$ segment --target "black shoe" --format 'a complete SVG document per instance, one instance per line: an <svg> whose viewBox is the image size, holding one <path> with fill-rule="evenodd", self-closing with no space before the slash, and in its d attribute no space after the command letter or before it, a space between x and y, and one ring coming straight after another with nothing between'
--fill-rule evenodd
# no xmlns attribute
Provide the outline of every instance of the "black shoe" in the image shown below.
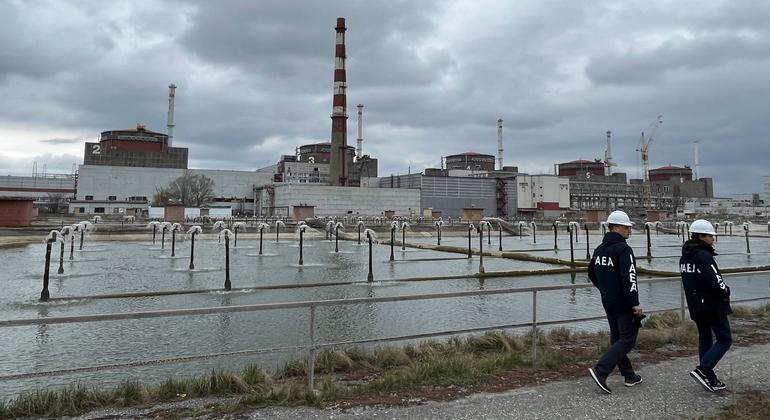
<svg viewBox="0 0 770 420"><path fill-rule="evenodd" d="M608 394L612 393L611 389L607 386L606 381L606 377L604 377L597 373L593 368L589 368L589 373L592 378L602 391Z"/></svg>
<svg viewBox="0 0 770 420"><path fill-rule="evenodd" d="M714 391L722 390L726 388L726 386L722 381L715 377L713 379L709 380L709 384Z"/></svg>
<svg viewBox="0 0 770 420"><path fill-rule="evenodd" d="M714 389L711 384L706 375L698 368L690 372L690 376L691 376L701 385L707 390L714 393Z"/></svg>
<svg viewBox="0 0 770 420"><path fill-rule="evenodd" d="M629 387L631 387L640 383L642 383L642 378L640 375L636 374L632 377L624 379L624 386Z"/></svg>

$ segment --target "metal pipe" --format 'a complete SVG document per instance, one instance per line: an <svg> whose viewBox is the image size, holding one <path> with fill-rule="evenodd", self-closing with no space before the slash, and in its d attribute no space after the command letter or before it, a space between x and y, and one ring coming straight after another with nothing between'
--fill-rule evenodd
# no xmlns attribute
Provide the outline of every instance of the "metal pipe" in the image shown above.
<svg viewBox="0 0 770 420"><path fill-rule="evenodd" d="M229 235L226 231L225 234L225 274L226 272L224 287L225 290L231 290L230 272L229 255Z"/></svg>

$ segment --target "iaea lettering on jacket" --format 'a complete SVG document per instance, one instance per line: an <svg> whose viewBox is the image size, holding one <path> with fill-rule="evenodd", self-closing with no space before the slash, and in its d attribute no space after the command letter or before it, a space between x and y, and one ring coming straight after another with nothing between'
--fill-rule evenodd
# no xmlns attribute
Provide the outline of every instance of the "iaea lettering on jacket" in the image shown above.
<svg viewBox="0 0 770 420"><path fill-rule="evenodd" d="M616 313L626 313L633 312L633 307L639 305L637 278L637 273L633 251L620 234L614 232L610 232L605 235L602 244L597 247L589 265L589 277L594 285L600 289L604 308L609 312Z"/></svg>

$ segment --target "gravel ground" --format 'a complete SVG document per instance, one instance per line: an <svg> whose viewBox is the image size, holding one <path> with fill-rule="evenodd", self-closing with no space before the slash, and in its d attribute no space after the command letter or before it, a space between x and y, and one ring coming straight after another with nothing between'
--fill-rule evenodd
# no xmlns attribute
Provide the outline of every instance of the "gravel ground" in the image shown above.
<svg viewBox="0 0 770 420"><path fill-rule="evenodd" d="M708 393L687 374L696 364L696 357L681 358L643 367L637 371L644 377L644 382L632 388L624 387L620 376L614 375L607 382L613 390L612 396L601 393L587 374L584 378L522 388L498 394L479 394L449 402L429 402L403 407L389 407L377 406L346 409L331 408L321 409L306 407L273 407L258 409L228 417L233 418L292 420L301 419L348 419L352 418L377 419L487 419L510 418L545 419L565 418L572 419L616 419L625 418L646 419L687 418L716 414L719 408L734 403L737 392L752 390L770 391L770 343L731 350L720 363L716 371L728 386L727 390L716 393ZM125 418L144 418L173 413L179 410L199 410L225 400L203 399L162 405L141 409L111 409L95 411L77 418L82 419Z"/></svg>

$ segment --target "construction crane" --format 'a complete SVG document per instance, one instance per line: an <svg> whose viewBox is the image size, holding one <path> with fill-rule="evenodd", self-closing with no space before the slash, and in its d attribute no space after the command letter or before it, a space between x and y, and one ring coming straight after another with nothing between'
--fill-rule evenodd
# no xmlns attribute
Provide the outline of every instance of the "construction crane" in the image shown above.
<svg viewBox="0 0 770 420"><path fill-rule="evenodd" d="M649 148L654 140L656 132L660 124L663 124L662 115L658 115L656 119L646 130L649 135L645 136L645 131L642 131L639 146L636 151L640 152L643 168L643 178L645 182L649 182Z"/></svg>

